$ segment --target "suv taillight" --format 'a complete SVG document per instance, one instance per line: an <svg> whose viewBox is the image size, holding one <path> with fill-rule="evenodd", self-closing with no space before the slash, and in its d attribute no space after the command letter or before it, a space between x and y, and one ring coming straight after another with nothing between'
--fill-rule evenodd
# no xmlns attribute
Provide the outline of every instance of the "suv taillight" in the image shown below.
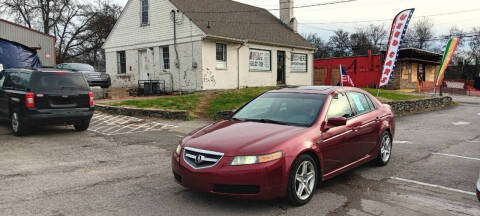
<svg viewBox="0 0 480 216"><path fill-rule="evenodd" d="M35 107L35 103L34 98L35 97L34 93L30 92L27 92L25 95L25 106L28 108L33 108Z"/></svg>
<svg viewBox="0 0 480 216"><path fill-rule="evenodd" d="M94 105L94 96L92 92L89 92L89 103L90 107L93 107Z"/></svg>

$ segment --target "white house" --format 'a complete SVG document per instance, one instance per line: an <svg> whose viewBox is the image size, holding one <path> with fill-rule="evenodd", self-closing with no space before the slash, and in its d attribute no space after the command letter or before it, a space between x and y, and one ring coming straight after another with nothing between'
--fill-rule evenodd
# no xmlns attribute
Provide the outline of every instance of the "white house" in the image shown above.
<svg viewBox="0 0 480 216"><path fill-rule="evenodd" d="M264 9L228 0L129 0L118 21L103 46L106 53L106 70L112 76L112 87L135 87L139 80L165 80L167 90L178 91L191 91L217 89L228 89L258 86L293 85L313 85L313 53L315 49L312 45L296 32L296 21L293 17L293 0L280 0L280 20Z"/></svg>

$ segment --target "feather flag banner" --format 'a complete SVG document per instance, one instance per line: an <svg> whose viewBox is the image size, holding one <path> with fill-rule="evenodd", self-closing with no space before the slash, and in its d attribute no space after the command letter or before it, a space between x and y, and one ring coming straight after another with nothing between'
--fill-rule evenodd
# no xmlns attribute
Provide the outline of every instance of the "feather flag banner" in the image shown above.
<svg viewBox="0 0 480 216"><path fill-rule="evenodd" d="M413 8L411 9L407 9L402 11L398 14L395 17L392 24L389 40L387 50L385 57L385 62L383 67L382 74L379 84L380 87L388 84L395 67L395 65L401 45L403 41L408 25L415 9Z"/></svg>
<svg viewBox="0 0 480 216"><path fill-rule="evenodd" d="M440 86L442 84L445 72L453 57L459 42L459 39L457 38L451 38L448 42L444 53L438 74L436 82L436 86Z"/></svg>

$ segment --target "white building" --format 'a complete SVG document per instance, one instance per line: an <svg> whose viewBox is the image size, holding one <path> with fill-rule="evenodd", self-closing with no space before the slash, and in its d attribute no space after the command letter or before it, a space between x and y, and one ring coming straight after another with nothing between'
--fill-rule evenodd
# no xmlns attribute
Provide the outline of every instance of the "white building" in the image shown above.
<svg viewBox="0 0 480 216"><path fill-rule="evenodd" d="M283 22L264 9L228 0L129 0L125 8L103 47L106 52L106 70L111 75L113 87L135 87L138 80L165 80L167 90L180 91L188 91L218 89L228 89L258 86L293 85L313 85L313 53L315 49L312 45L296 32L296 21L293 17L293 0L280 0L280 16Z"/></svg>

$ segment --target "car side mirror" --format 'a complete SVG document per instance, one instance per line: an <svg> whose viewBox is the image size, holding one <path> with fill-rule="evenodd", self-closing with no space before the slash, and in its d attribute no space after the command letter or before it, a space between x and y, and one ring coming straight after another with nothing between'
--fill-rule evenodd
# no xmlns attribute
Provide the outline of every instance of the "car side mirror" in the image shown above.
<svg viewBox="0 0 480 216"><path fill-rule="evenodd" d="M332 128L345 125L347 124L347 118L343 117L335 117L331 118L328 118L326 123L324 124L323 129L325 131L331 128Z"/></svg>

